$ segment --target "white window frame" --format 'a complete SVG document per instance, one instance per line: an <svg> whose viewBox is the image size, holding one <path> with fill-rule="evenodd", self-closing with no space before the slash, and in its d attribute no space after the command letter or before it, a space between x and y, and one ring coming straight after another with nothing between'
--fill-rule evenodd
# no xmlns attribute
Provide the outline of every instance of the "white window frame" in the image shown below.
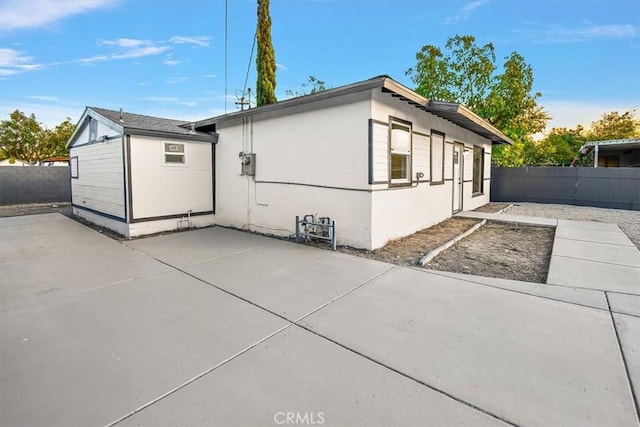
<svg viewBox="0 0 640 427"><path fill-rule="evenodd" d="M391 185L399 185L397 186L411 185L412 181L412 151L413 147L412 138L412 123L408 121L392 117L390 117L389 124L389 166L388 170L389 176L389 181ZM393 170L393 156L404 156L406 164L406 172L404 178L392 178ZM409 140L404 143L408 145L407 149L398 149L397 145L394 149L394 129L406 130L408 138Z"/></svg>
<svg viewBox="0 0 640 427"><path fill-rule="evenodd" d="M176 167L183 167L187 165L187 144L182 142L162 141L162 162L163 166ZM167 155L178 156L182 156L182 162L167 161ZM176 151L171 148L172 146L181 147L183 151Z"/></svg>

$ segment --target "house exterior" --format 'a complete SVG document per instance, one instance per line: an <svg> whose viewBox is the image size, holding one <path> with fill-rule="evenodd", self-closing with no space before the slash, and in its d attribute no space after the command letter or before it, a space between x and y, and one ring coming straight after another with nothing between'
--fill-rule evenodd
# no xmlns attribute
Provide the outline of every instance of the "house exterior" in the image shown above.
<svg viewBox="0 0 640 427"><path fill-rule="evenodd" d="M187 122L146 116L91 107L87 107L79 121L76 130L69 140L72 205L74 214L126 236L131 237L189 226L205 226L213 224L213 185L212 178L215 135L210 134L183 127Z"/></svg>
<svg viewBox="0 0 640 427"><path fill-rule="evenodd" d="M338 244L368 249L384 246L389 240L399 238L442 221L458 211L473 209L489 202L492 143L512 143L506 136L461 105L428 100L386 76L380 76L369 80L265 106L206 119L193 124L170 121L172 126L180 127L179 135L201 138L190 142L187 148L209 144L211 148L211 177L205 168L183 188L190 203L170 204L157 182L167 183L167 175L178 172L159 161L163 142L170 141L169 129L159 136L136 135L131 126L118 126L117 112L88 108L84 115L93 117L92 112L104 118L105 142L114 144L110 176L114 193L113 202L120 201L115 211L106 212L129 224L128 237L157 229L158 216L181 215L188 208L205 216L208 220L194 225L211 223L288 237L294 232L296 215L313 214L335 220ZM86 128L71 139L71 158L78 157L79 178L72 185L74 209L99 217L102 208L94 203L88 212L82 174L95 186L103 181L96 172L83 172L83 151L90 147Z"/></svg>
<svg viewBox="0 0 640 427"><path fill-rule="evenodd" d="M640 167L640 139L635 139L624 139L597 141L592 141L587 143L580 148L580 153L584 155L594 151L594 167Z"/></svg>

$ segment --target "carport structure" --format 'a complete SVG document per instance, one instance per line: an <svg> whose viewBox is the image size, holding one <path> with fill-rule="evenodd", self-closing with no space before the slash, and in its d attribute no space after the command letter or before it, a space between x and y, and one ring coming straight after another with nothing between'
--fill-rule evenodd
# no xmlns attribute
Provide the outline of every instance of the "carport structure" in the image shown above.
<svg viewBox="0 0 640 427"><path fill-rule="evenodd" d="M640 296L575 287L549 286L442 274L392 265L217 227L119 243L58 214L0 218L0 425L278 425L292 413L299 419L333 425L638 425L637 400L639 377Z"/></svg>

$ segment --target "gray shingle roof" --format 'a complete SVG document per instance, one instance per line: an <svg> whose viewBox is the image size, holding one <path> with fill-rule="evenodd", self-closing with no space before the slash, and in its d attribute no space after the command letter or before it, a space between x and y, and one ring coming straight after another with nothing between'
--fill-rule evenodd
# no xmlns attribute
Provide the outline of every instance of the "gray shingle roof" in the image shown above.
<svg viewBox="0 0 640 427"><path fill-rule="evenodd" d="M122 112L122 122L121 119L121 112L117 111L94 107L87 107L90 109L119 125L124 127L128 131L134 130L158 132L172 134L188 136L197 136L206 137L210 140L211 135L207 133L198 131L193 132L189 125L191 122L180 120L169 119L143 115L126 112Z"/></svg>

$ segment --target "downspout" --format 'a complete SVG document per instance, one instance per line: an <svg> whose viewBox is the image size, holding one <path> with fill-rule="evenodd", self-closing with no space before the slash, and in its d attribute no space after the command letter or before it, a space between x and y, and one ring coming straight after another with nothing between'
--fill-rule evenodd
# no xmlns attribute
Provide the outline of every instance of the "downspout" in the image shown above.
<svg viewBox="0 0 640 427"><path fill-rule="evenodd" d="M596 168L598 167L599 149L599 144L596 144L594 148L594 168Z"/></svg>

